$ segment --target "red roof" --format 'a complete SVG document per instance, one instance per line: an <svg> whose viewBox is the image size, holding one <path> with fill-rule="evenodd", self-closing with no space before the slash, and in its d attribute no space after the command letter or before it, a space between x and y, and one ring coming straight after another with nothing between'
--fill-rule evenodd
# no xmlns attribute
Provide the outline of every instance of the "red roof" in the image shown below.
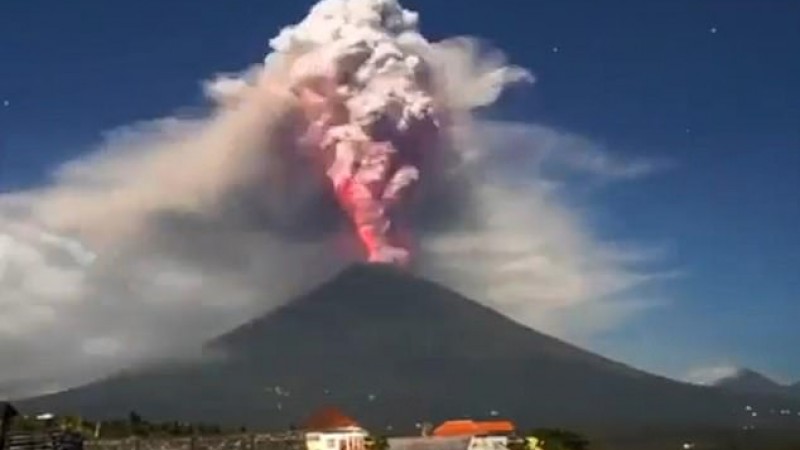
<svg viewBox="0 0 800 450"><path fill-rule="evenodd" d="M319 410L309 417L304 424L303 428L307 430L320 431L328 430L351 427L360 427L360 425L353 419L346 415L340 410L334 407L327 407Z"/></svg>
<svg viewBox="0 0 800 450"><path fill-rule="evenodd" d="M513 423L509 421L484 421L462 420L447 421L442 424L433 431L433 435L441 437L448 436L459 436L476 435L491 434L510 433L514 431L515 427Z"/></svg>

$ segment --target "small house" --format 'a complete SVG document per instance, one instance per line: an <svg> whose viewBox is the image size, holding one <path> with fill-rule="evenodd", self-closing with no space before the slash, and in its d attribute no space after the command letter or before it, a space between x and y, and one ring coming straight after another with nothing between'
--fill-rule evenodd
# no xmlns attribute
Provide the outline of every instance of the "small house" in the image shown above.
<svg viewBox="0 0 800 450"><path fill-rule="evenodd" d="M503 420L489 421L457 420L451 420L443 423L433 431L433 437L451 437L462 436L470 438L469 446L469 450L506 450L508 447L509 439L515 432L515 427L512 422Z"/></svg>
<svg viewBox="0 0 800 450"><path fill-rule="evenodd" d="M307 450L365 450L368 432L355 421L336 408L331 407L320 410L310 417L303 426Z"/></svg>

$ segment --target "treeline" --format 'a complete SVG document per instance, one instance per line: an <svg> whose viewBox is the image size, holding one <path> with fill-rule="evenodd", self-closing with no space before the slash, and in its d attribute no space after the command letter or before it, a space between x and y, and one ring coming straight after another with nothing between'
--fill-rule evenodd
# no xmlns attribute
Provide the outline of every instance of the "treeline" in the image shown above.
<svg viewBox="0 0 800 450"><path fill-rule="evenodd" d="M117 439L131 437L178 437L223 435L248 432L245 427L223 427L217 424L195 423L176 421L157 422L147 420L135 412L130 412L127 418L98 421L90 421L74 415L52 417L44 419L28 416L19 416L15 418L10 427L12 432L27 433L45 432L55 429L77 432L89 439Z"/></svg>
<svg viewBox="0 0 800 450"><path fill-rule="evenodd" d="M511 441L508 446L509 450L586 450L590 449L589 440L584 436L578 433L568 430L556 428L538 428L525 433L526 438L516 439Z"/></svg>

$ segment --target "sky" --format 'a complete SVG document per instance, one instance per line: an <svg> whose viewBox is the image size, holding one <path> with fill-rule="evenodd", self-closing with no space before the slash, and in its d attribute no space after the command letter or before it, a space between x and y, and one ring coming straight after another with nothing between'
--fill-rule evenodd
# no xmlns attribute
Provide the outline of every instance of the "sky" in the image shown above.
<svg viewBox="0 0 800 450"><path fill-rule="evenodd" d="M637 367L676 378L698 380L745 365L784 382L800 381L800 360L793 344L800 341L800 200L800 25L800 2L792 0L720 0L630 1L550 0L494 2L459 2L456 10L451 0L406 0L402 5L420 12L422 33L432 41L458 35L478 36L505 52L510 62L528 69L537 77L533 86L515 87L482 114L490 120L530 124L524 131L569 138L574 145L588 150L564 157L593 175L559 177L559 205L580 218L581 232L598 241L615 242L638 250L633 262L659 276L632 292L642 311L628 311L595 333L575 334L574 342ZM217 73L239 71L264 58L268 40L284 26L302 19L311 2L278 0L106 2L99 0L72 2L29 0L1 2L0 16L0 193L25 192L49 182L56 168L97 148L111 129L180 112L193 113L205 103L200 83ZM98 337L88 348L104 354L109 343ZM523 180L541 175L520 169L509 175ZM584 323L609 312L588 308ZM220 328L246 318L234 314Z"/></svg>

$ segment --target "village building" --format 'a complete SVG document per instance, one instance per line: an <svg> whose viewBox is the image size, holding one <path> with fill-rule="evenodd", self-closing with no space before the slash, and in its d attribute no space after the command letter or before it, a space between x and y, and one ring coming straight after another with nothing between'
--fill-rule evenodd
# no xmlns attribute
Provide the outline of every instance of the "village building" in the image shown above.
<svg viewBox="0 0 800 450"><path fill-rule="evenodd" d="M505 450L508 448L509 440L515 433L515 426L512 422L503 420L489 421L459 420L451 420L443 423L438 427L434 429L432 433L434 437L469 437L468 450Z"/></svg>
<svg viewBox="0 0 800 450"><path fill-rule="evenodd" d="M320 410L309 418L303 426L307 450L366 450L366 443L369 433L355 421L336 408L329 407Z"/></svg>
<svg viewBox="0 0 800 450"><path fill-rule="evenodd" d="M469 446L472 438L468 436L438 437L433 436L414 436L410 437L394 437L388 439L389 450L469 450Z"/></svg>
<svg viewBox="0 0 800 450"><path fill-rule="evenodd" d="M515 434L515 425L508 421L490 421L452 420L443 423L432 431L431 435L419 437L402 437L389 439L390 450L507 450L510 438Z"/></svg>
<svg viewBox="0 0 800 450"><path fill-rule="evenodd" d="M503 420L485 421L463 420L451 420L443 423L434 429L429 435L405 437L392 437L387 440L389 450L508 450L509 441L515 436L516 427L512 422ZM309 418L302 427L307 450L368 450L369 434L359 423L336 408L329 407L320 410Z"/></svg>

